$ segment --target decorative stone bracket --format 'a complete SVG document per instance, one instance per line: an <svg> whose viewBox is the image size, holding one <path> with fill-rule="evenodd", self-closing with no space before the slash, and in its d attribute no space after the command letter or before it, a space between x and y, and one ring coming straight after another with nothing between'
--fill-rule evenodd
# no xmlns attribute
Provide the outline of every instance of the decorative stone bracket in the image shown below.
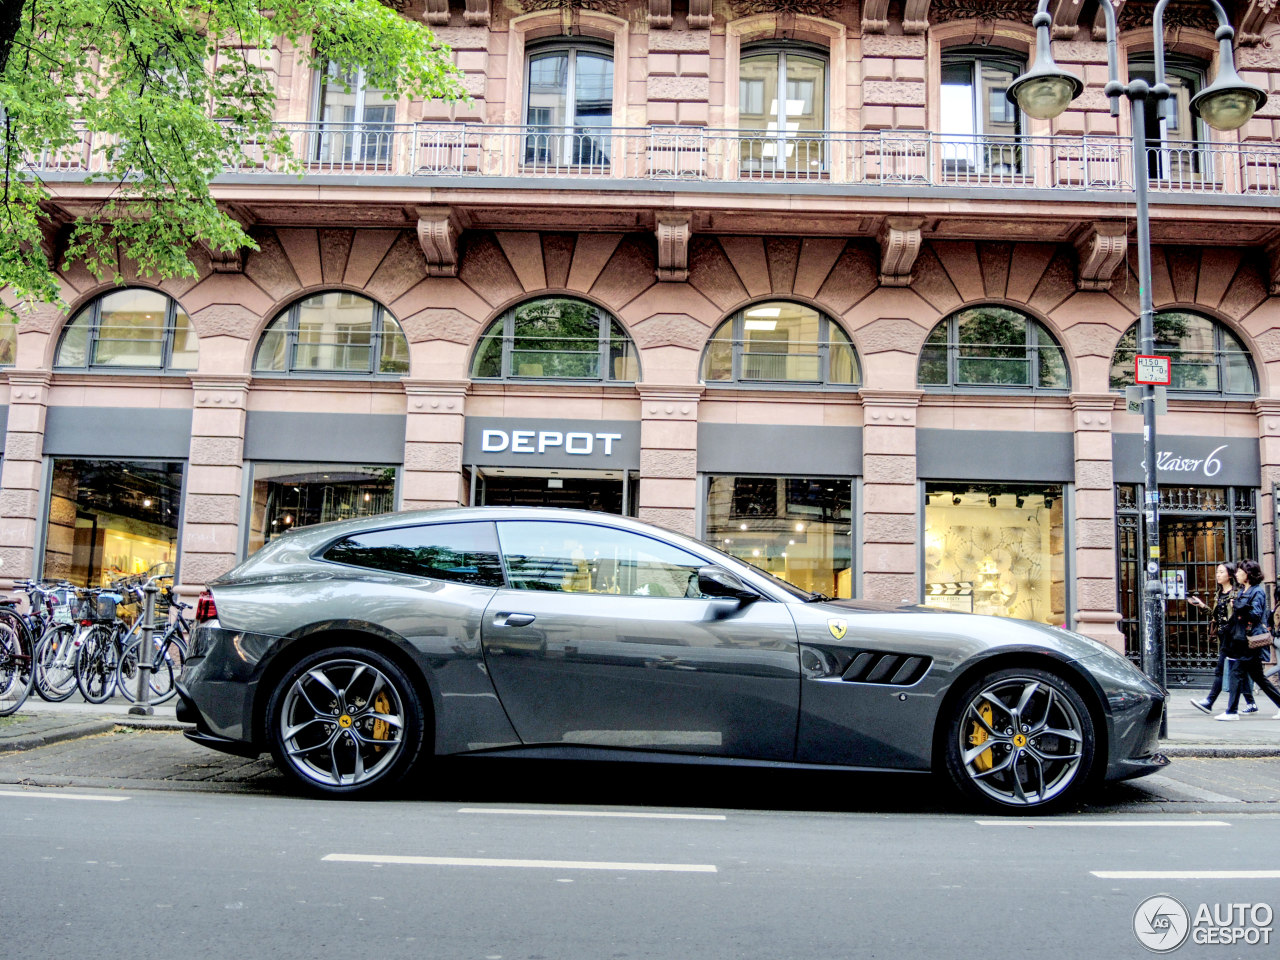
<svg viewBox="0 0 1280 960"><path fill-rule="evenodd" d="M709 29L713 23L712 0L689 0L687 20L687 24L690 29Z"/></svg>
<svg viewBox="0 0 1280 960"><path fill-rule="evenodd" d="M458 265L458 240L465 225L461 211L448 206L434 207L421 206L414 209L418 217L417 234L427 263L428 275L434 277L453 277L457 275Z"/></svg>
<svg viewBox="0 0 1280 960"><path fill-rule="evenodd" d="M243 273L245 260L245 248L240 248L230 251L216 250L203 241L197 241L198 245L210 259L210 268L212 273L221 274L238 274ZM252 221L252 217L243 211L235 209L226 209L225 212L234 219L247 231Z"/></svg>
<svg viewBox="0 0 1280 960"><path fill-rule="evenodd" d="M1270 295L1275 296L1280 296L1280 237L1268 243L1265 248L1265 252L1267 260Z"/></svg>
<svg viewBox="0 0 1280 960"><path fill-rule="evenodd" d="M685 282L689 277L688 260L689 241L691 234L691 215L687 213L659 214L655 226L658 251L658 266L655 274L659 281L676 282Z"/></svg>
<svg viewBox="0 0 1280 960"><path fill-rule="evenodd" d="M489 0L465 0L464 20L470 26L488 26L490 19L490 5ZM426 8L423 19L431 26L443 26L449 23L450 17L449 0L426 0Z"/></svg>
<svg viewBox="0 0 1280 960"><path fill-rule="evenodd" d="M1125 256L1128 244L1127 226L1123 223L1113 222L1099 222L1086 229L1074 242L1078 254L1077 289L1084 291L1104 291L1110 289L1115 271Z"/></svg>
<svg viewBox="0 0 1280 960"><path fill-rule="evenodd" d="M649 0L648 7L647 21L650 28L667 29L671 27L673 22L672 7L672 0Z"/></svg>
<svg viewBox="0 0 1280 960"><path fill-rule="evenodd" d="M884 286L903 287L910 285L912 270L922 244L922 234L923 218L887 217L877 236L877 241L881 249L880 283Z"/></svg>

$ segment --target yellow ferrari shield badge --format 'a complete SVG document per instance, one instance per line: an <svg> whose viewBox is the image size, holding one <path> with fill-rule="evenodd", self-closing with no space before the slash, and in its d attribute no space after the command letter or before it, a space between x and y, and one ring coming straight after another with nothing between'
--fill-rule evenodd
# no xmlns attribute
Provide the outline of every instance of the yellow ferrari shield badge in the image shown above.
<svg viewBox="0 0 1280 960"><path fill-rule="evenodd" d="M828 626L831 634L835 639L839 640L843 639L847 631L847 621L844 619L828 619Z"/></svg>

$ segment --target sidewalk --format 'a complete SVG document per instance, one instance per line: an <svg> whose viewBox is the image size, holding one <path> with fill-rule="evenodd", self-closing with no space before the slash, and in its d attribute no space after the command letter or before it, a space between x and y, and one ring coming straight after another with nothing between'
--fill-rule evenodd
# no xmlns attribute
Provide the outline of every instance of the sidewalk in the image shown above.
<svg viewBox="0 0 1280 960"><path fill-rule="evenodd" d="M46 744L109 732L118 726L133 729L179 731L189 726L175 721L175 699L154 708L154 717L130 715L130 702L118 697L101 705L86 704L77 695L67 702L52 704L32 697L15 716L0 719L0 752L32 749ZM1259 712L1232 722L1217 721L1192 707L1191 700L1205 696L1206 689L1176 688L1171 692L1168 704L1168 739L1162 742L1161 751L1172 757L1257 757L1280 756L1280 720L1272 719L1277 710L1264 696L1258 695ZM1225 693L1215 705L1215 713L1225 708Z"/></svg>

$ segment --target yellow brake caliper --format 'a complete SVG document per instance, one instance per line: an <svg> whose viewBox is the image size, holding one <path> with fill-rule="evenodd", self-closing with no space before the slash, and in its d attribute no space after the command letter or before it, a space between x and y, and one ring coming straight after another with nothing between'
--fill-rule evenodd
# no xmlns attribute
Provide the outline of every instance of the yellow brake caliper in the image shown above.
<svg viewBox="0 0 1280 960"><path fill-rule="evenodd" d="M993 762L992 750L988 748L975 758L974 766L980 773L991 769ZM970 746L978 746L988 740L988 734L980 723L974 722L972 732L969 737ZM993 720L993 714L990 704L984 702L977 710L982 719L989 727Z"/></svg>
<svg viewBox="0 0 1280 960"><path fill-rule="evenodd" d="M372 735L375 740L390 740L390 724L383 720L375 719L373 724ZM379 714L385 714L390 711L391 705L389 698L385 691L381 691L375 698L373 703L375 716ZM374 747L375 752L381 752L382 747Z"/></svg>

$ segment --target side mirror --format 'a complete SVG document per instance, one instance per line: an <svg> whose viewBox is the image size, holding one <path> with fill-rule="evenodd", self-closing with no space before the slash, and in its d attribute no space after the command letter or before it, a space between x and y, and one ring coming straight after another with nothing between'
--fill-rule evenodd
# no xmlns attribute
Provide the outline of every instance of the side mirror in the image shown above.
<svg viewBox="0 0 1280 960"><path fill-rule="evenodd" d="M759 594L748 586L734 574L725 568L715 565L709 565L698 569L698 587L702 595L713 598L724 598L736 600L741 606L759 600Z"/></svg>

